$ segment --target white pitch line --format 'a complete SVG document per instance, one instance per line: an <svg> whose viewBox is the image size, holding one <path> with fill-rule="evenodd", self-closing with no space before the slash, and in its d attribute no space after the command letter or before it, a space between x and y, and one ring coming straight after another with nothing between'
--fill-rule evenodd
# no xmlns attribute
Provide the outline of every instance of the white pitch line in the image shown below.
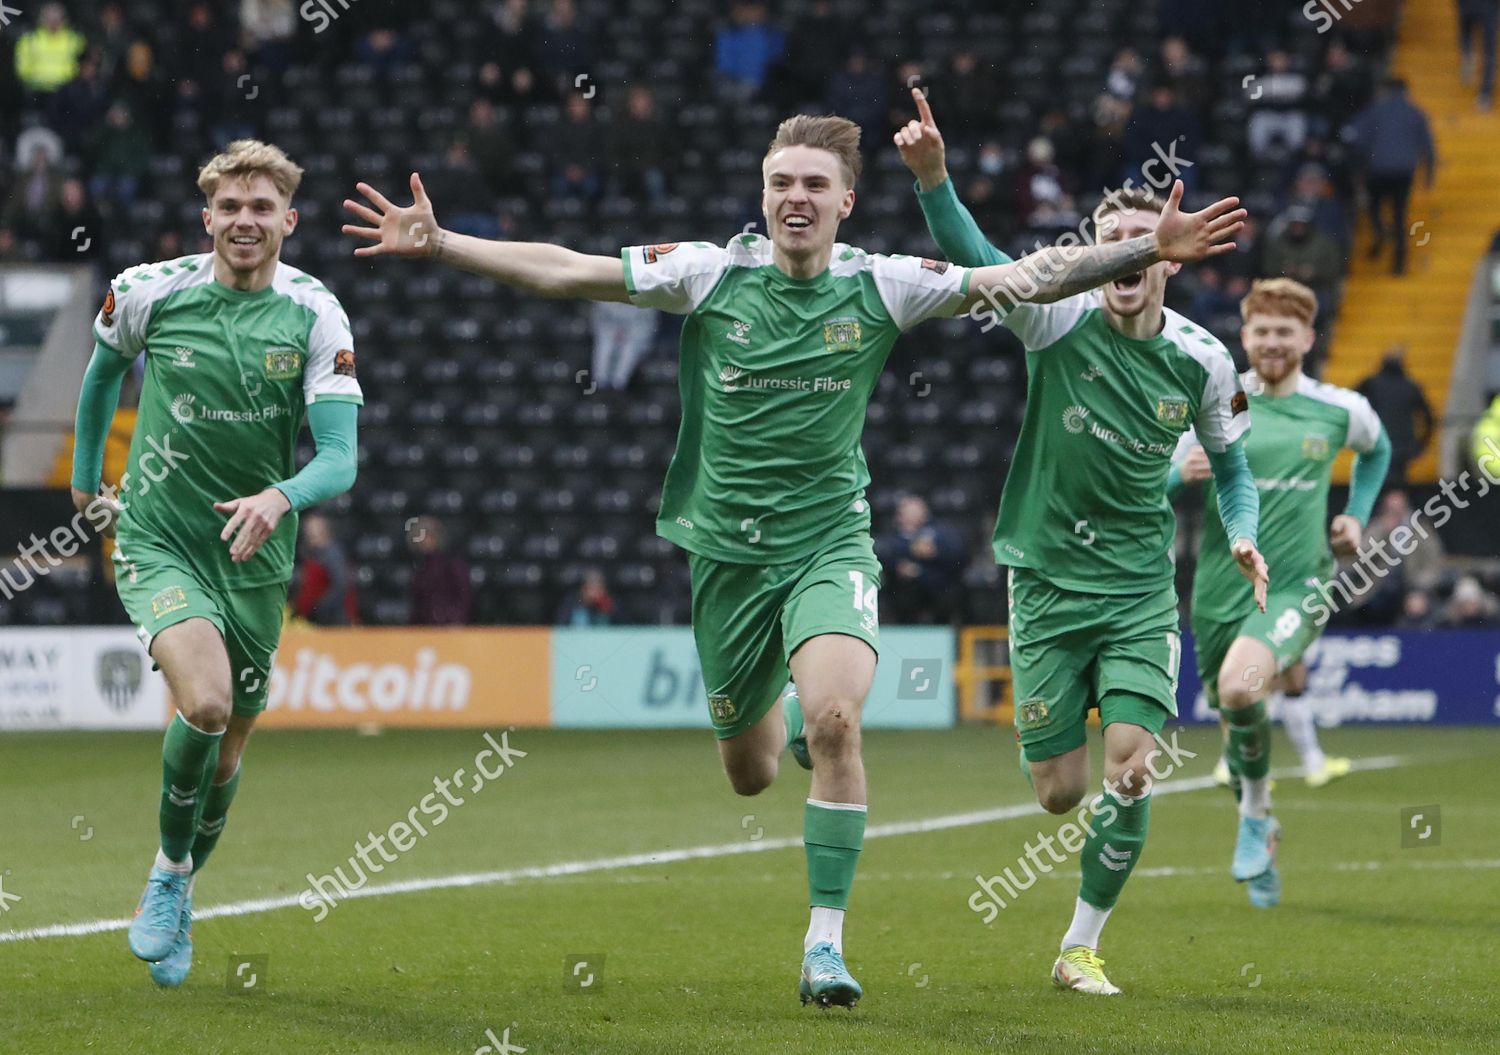
<svg viewBox="0 0 1500 1055"><path fill-rule="evenodd" d="M801 847L802 837L780 838L664 850L540 866L424 878L369 885L349 892L338 901L411 893L540 880ZM989 809L872 826L865 832L866 839L929 833L1014 819L1045 813L1037 803L1031 802ZM84 936L126 929L131 922L128 917L57 924L32 929L0 931L0 944L29 940ZM195 910L195 920L251 915L299 906L299 894L250 899ZM1152 794L1157 796L1202 790L1216 786L1212 775L1157 782ZM1404 756L1382 756L1354 761L1355 770L1374 770L1400 767L1408 762ZM1288 769L1272 772L1275 777L1291 777L1300 771Z"/></svg>

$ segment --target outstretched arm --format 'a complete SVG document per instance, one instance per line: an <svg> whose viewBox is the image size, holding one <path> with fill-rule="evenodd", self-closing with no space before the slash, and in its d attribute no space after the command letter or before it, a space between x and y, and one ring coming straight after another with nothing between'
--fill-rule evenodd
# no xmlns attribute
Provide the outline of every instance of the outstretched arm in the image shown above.
<svg viewBox="0 0 1500 1055"><path fill-rule="evenodd" d="M944 142L922 88L912 88L912 94L919 117L895 133L894 140L904 161L917 179L916 190L931 236L948 259L961 266L976 267L1010 262L1012 258L987 241L972 215L959 200L946 168Z"/></svg>
<svg viewBox="0 0 1500 1055"><path fill-rule="evenodd" d="M374 243L354 249L357 256L425 257L545 297L630 302L621 258L584 254L551 244L486 240L446 231L437 224L433 208L417 173L412 173L410 183L414 201L411 206L397 207L369 184L361 182L356 187L376 208L346 198L344 207L371 227L345 223L341 231Z"/></svg>
<svg viewBox="0 0 1500 1055"><path fill-rule="evenodd" d="M1184 190L1181 181L1175 181L1154 233L1135 238L1086 246L1079 244L1051 246L1014 262L975 269L963 308L970 309L983 302L998 310L1007 311L1017 303L1051 303L1100 286L1161 261L1192 262L1235 250L1233 235L1242 228L1247 212L1239 207L1239 198L1224 198L1198 213L1184 214L1178 208Z"/></svg>

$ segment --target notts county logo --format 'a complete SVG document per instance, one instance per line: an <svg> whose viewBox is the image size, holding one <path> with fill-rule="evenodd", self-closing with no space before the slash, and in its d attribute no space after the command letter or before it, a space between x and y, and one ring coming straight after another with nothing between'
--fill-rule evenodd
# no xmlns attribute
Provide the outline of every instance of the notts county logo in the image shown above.
<svg viewBox="0 0 1500 1055"><path fill-rule="evenodd" d="M143 678L143 662L140 653L131 650L113 649L101 653L97 659L96 680L101 695L113 711L123 713L129 709L141 687Z"/></svg>

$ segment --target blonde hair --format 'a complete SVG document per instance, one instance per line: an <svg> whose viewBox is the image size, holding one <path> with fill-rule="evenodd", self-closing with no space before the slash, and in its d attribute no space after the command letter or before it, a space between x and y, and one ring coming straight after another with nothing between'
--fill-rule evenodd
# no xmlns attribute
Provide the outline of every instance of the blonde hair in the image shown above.
<svg viewBox="0 0 1500 1055"><path fill-rule="evenodd" d="M861 127L848 119L836 116L814 116L799 114L782 121L767 150L765 160L781 149L793 146L806 146L828 151L837 157L846 184L852 189L862 170L862 160L859 150Z"/></svg>
<svg viewBox="0 0 1500 1055"><path fill-rule="evenodd" d="M1292 316L1311 328L1317 315L1318 303L1315 293L1304 284L1288 278L1257 279L1239 305L1242 319L1247 321L1256 312L1277 316Z"/></svg>
<svg viewBox="0 0 1500 1055"><path fill-rule="evenodd" d="M1165 206L1165 200L1157 196L1147 187L1128 186L1106 196L1092 212L1093 223L1097 232L1103 233L1105 226L1105 219L1113 214L1129 215L1139 210L1159 215L1163 213Z"/></svg>
<svg viewBox="0 0 1500 1055"><path fill-rule="evenodd" d="M251 139L242 139L231 142L223 152L210 159L199 171L197 185L210 202L226 178L247 181L254 176L263 174L268 177L288 202L299 187L303 172L278 146Z"/></svg>

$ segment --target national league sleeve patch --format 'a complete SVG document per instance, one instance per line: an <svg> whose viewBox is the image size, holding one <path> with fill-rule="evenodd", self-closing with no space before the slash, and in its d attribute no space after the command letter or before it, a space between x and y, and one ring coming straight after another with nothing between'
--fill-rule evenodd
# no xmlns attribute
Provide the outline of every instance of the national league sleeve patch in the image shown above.
<svg viewBox="0 0 1500 1055"><path fill-rule="evenodd" d="M930 270L939 275L945 274L949 267L949 262L945 260L941 261L928 258L922 258L921 263L922 269Z"/></svg>
<svg viewBox="0 0 1500 1055"><path fill-rule="evenodd" d="M336 352L335 361L333 369L334 374L346 376L352 378L356 377L356 364L355 353L347 348Z"/></svg>
<svg viewBox="0 0 1500 1055"><path fill-rule="evenodd" d="M1230 402L1230 407L1232 415L1237 415L1248 410L1248 398L1246 394L1243 390L1238 390L1233 395Z"/></svg>
<svg viewBox="0 0 1500 1055"><path fill-rule="evenodd" d="M114 313L116 306L115 292L112 286L108 288L101 310L101 320L104 326L109 327L114 325Z"/></svg>

